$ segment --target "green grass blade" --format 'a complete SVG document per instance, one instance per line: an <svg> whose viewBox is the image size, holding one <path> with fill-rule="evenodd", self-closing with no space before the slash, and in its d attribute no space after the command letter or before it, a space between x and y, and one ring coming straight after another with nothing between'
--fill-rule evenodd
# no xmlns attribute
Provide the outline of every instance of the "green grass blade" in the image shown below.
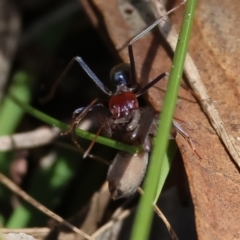
<svg viewBox="0 0 240 240"><path fill-rule="evenodd" d="M3 100L0 107L0 136L8 134L12 134L15 130L19 122L19 121L24 113L24 110L16 106L9 97L9 95L6 95L3 99ZM20 100L25 103L29 103L30 102L31 94L31 85L33 84L34 80L32 76L31 76L27 73L23 71L16 73L13 78L13 81L10 87L9 92L15 96Z"/></svg>
<svg viewBox="0 0 240 240"><path fill-rule="evenodd" d="M27 189L28 194L44 205L46 207L54 211L61 203L63 197L64 197L73 177L83 162L76 160L78 154L74 154L69 152L70 151L59 150L57 156L46 164L41 164L35 171L32 175L31 179L29 179L29 185ZM46 223L48 217L40 211L26 202L22 202L17 208L15 208L8 220L5 227L10 228L18 228L42 226ZM75 158L75 160L71 159Z"/></svg>
<svg viewBox="0 0 240 240"><path fill-rule="evenodd" d="M9 95L5 95L1 103L0 110L0 136L5 135L9 135L15 132L18 125L21 120L24 113L24 110L15 105L9 97ZM21 101L25 103L29 103L31 98L32 92L32 86L35 81L34 77L24 71L18 71L13 77L12 83L8 91L17 96ZM0 168L2 173L8 175L10 166L12 162L13 158L13 152L0 152ZM9 203L10 192L3 186L1 184L0 189L0 195L1 201L6 202L7 206Z"/></svg>
<svg viewBox="0 0 240 240"><path fill-rule="evenodd" d="M5 95L1 103L0 110L0 136L13 134L16 129L18 125L21 120L24 113L24 110L15 105L9 97L9 95ZM29 103L31 98L31 89L34 82L34 78L30 75L24 71L19 71L13 76L13 80L11 85L9 89L9 92L19 98L23 103ZM11 162L12 158L11 152L0 152L0 168L2 173L7 174L9 170L9 166ZM2 196L2 188L0 188L0 196Z"/></svg>
<svg viewBox="0 0 240 240"><path fill-rule="evenodd" d="M64 131L66 131L69 127L70 126L66 124L56 119L55 119L40 111L23 102L19 99L15 95L11 94L10 97L13 102L30 114L46 123L59 128ZM135 146L129 145L107 138L100 136L99 135L96 141L96 142L116 149L131 153L135 153L142 150L142 146ZM95 136L96 135L80 129L77 129L76 132L77 135L85 139L92 140L93 140Z"/></svg>
<svg viewBox="0 0 240 240"><path fill-rule="evenodd" d="M162 170L163 160L167 148L168 142L168 138L172 122L173 113L174 111L177 98L178 91L180 84L184 64L193 21L194 13L196 5L196 0L188 0L180 34L178 42L173 61L172 69L170 73L168 85L162 110L161 119L156 137L155 146L152 153L151 159L148 170L146 179L144 183L144 188L145 194L141 198L140 202L134 223L133 230L131 236L131 240L144 240L148 239L149 234L152 220L153 213L153 209L152 207L158 186L158 181L159 175Z"/></svg>
<svg viewBox="0 0 240 240"><path fill-rule="evenodd" d="M177 150L177 145L175 141L170 141L169 144L166 154L164 156L164 160L163 158L162 164L161 171L158 176L158 185L155 197L153 202L155 205L159 197L163 187L166 179L170 170L173 160Z"/></svg>

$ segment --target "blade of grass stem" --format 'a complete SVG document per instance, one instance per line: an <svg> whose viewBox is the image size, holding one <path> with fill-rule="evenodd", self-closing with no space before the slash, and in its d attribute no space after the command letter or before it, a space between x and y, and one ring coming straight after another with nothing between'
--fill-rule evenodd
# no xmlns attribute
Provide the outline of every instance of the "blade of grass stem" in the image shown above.
<svg viewBox="0 0 240 240"><path fill-rule="evenodd" d="M6 95L3 99L0 109L0 135L5 135L12 134L15 130L19 121L24 113L24 110L16 106L9 97L9 95ZM34 81L33 77L26 73L22 71L15 74L13 78L13 81L10 87L9 92L13 95L15 96L24 103L28 103L30 101L31 95L31 86L33 81Z"/></svg>
<svg viewBox="0 0 240 240"><path fill-rule="evenodd" d="M56 119L55 119L40 111L23 102L14 95L12 94L11 93L10 97L13 102L30 114L35 117L43 121L44 122L56 127L60 128L61 130L66 131L69 127L70 126L66 124ZM100 136L95 141L99 143L110 147L119 150L131 153L133 153L133 154L142 150L142 146L133 146L122 143L115 140L114 140ZM92 140L93 140L95 136L96 135L80 129L77 129L76 132L77 135L85 139Z"/></svg>
<svg viewBox="0 0 240 240"><path fill-rule="evenodd" d="M153 212L153 202L157 191L159 175L163 164L163 159L166 152L171 125L179 88L184 64L193 21L194 13L196 5L196 0L188 0L187 3L183 21L179 38L173 61L172 69L170 73L168 85L166 93L162 110L161 119L157 133L157 135L150 162L149 167L147 172L147 176L144 183L144 190L145 194L141 197L132 232L130 240L144 240L148 239L149 234L152 220Z"/></svg>
<svg viewBox="0 0 240 240"><path fill-rule="evenodd" d="M178 148L176 142L172 140L172 141L169 142L169 145L166 153L164 156L164 158L162 164L161 171L158 176L158 185L155 197L153 202L155 205L159 197L165 182L169 172L175 155Z"/></svg>
<svg viewBox="0 0 240 240"><path fill-rule="evenodd" d="M59 149L57 156L53 152L49 154L51 156L45 156L45 158L38 167L32 174L31 178L27 187L27 193L41 203L46 207L54 211L60 205L62 200L64 197L73 177L83 162L78 160L77 159L78 154L74 154L67 151L61 150ZM18 207L14 209L6 224L6 227L11 228L20 228L42 226L44 225L48 218L48 216L44 214L40 211L26 202L22 202ZM48 157L48 163L46 160Z"/></svg>
<svg viewBox="0 0 240 240"><path fill-rule="evenodd" d="M24 113L24 110L15 105L9 97L9 95L5 95L1 103L0 110L0 136L5 135L9 135L13 133L16 129L18 125L21 120ZM13 77L12 83L9 88L9 92L14 95L21 100L24 104L30 102L31 96L31 92L32 86L34 82L34 77L24 71L18 71ZM0 152L0 168L2 173L8 174L10 165L13 159L12 152ZM4 187L0 186L0 197L4 199L10 199L6 197L7 192L6 192Z"/></svg>

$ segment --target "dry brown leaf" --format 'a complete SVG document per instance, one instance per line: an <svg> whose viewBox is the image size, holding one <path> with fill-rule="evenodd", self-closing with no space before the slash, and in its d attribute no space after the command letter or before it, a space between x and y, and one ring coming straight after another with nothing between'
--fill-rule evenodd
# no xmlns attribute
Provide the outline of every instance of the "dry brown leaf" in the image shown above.
<svg viewBox="0 0 240 240"><path fill-rule="evenodd" d="M199 239L240 239L239 221L240 219L239 187L240 179L239 172L225 148L206 118L197 110L197 106L191 106L187 102L182 102L180 113L194 130L190 134L198 144L198 148L203 158L202 160L191 159L192 155L191 150L185 146L181 150L190 184L191 191L195 207L196 222ZM196 64L203 82L213 103L217 109L228 134L233 137L237 142L240 133L238 121L239 117L239 88L236 82L240 72L237 66L239 59L237 52L237 41L239 34L238 28L236 28L240 9L238 1L229 1L225 3L211 0L209 1L201 1L198 6L190 44L190 53ZM183 140L179 138L178 145L185 145Z"/></svg>
<svg viewBox="0 0 240 240"><path fill-rule="evenodd" d="M239 189L240 183L239 171L204 113L191 95L183 90L180 90L180 96L175 116L185 121L182 125L192 138L202 159L198 159L184 138L177 136L177 142L183 157L195 208L197 230L199 239L240 239L239 221L240 217L240 193ZM198 3L189 49L191 55L198 69L201 78L208 92L211 101L215 106L230 138L238 142L240 137L239 122L240 116L239 105L240 87L238 81L240 75L239 60L239 18L240 6L237 0L225 2L214 0L203 0ZM122 1L112 1L94 0L92 5L87 5L87 1L83 0L87 13L97 9L98 15L94 15L94 11L89 15L91 19L95 19L95 26L99 25L95 17L101 15L101 19L104 23L111 39L118 50L143 28L143 23L139 25L131 19L131 15L136 15L136 9L130 6L122 5ZM144 85L159 74L165 71L169 71L171 66L171 51L163 39L158 33L148 35L134 44L134 52L140 83ZM164 93L163 88L167 81L163 81L148 92L149 101L155 108L160 109ZM173 23L179 28L182 19L183 8L172 14ZM128 62L127 50L125 49L119 53L123 60ZM140 16L146 21L146 12ZM148 7L138 7L141 10L148 10Z"/></svg>

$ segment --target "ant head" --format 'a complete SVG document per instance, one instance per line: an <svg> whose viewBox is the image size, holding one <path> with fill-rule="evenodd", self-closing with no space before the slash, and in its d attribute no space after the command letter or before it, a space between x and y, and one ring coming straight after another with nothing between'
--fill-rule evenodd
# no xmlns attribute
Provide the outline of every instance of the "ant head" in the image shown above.
<svg viewBox="0 0 240 240"><path fill-rule="evenodd" d="M131 68L129 64L125 63L121 63L114 67L113 67L110 73L110 78L111 80L116 86L123 85L130 87L132 87L131 78Z"/></svg>

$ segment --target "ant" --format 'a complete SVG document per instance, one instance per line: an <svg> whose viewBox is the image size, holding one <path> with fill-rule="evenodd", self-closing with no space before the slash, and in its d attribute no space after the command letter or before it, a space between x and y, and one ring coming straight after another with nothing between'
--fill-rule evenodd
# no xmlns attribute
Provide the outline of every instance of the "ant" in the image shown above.
<svg viewBox="0 0 240 240"><path fill-rule="evenodd" d="M142 145L143 151L135 154L131 154L124 152L119 152L113 161L109 168L107 179L109 183L109 190L114 200L120 198L131 196L135 192L142 181L145 174L148 162L148 153L151 149L151 141L150 137L155 135L159 113L148 107L144 108L139 107L138 97L142 95L162 79L168 77L168 73L164 72L143 87L138 87L137 82L135 62L132 44L143 36L164 19L161 17L131 40L127 45L130 63L121 63L111 69L110 76L111 81L115 84L116 88L114 92L110 91L101 81L88 66L81 57L77 56L72 59L62 74L55 83L50 94L44 98L42 102L46 101L56 89L59 82L66 74L74 63L77 62L100 89L103 92L109 96L108 104L109 116L101 125L89 147L84 154L83 159L87 156L101 131L104 130L106 135L114 138L128 144L138 145ZM100 107L107 107L102 103L100 103L98 99L94 99L87 107L83 107L76 109L73 113L73 121L70 127L64 134L72 133L72 141L82 150L75 137L75 131L81 120L86 116L88 112ZM194 151L193 143L188 135L175 120L172 124L178 132L186 138ZM181 4L169 11L168 14L180 6Z"/></svg>

